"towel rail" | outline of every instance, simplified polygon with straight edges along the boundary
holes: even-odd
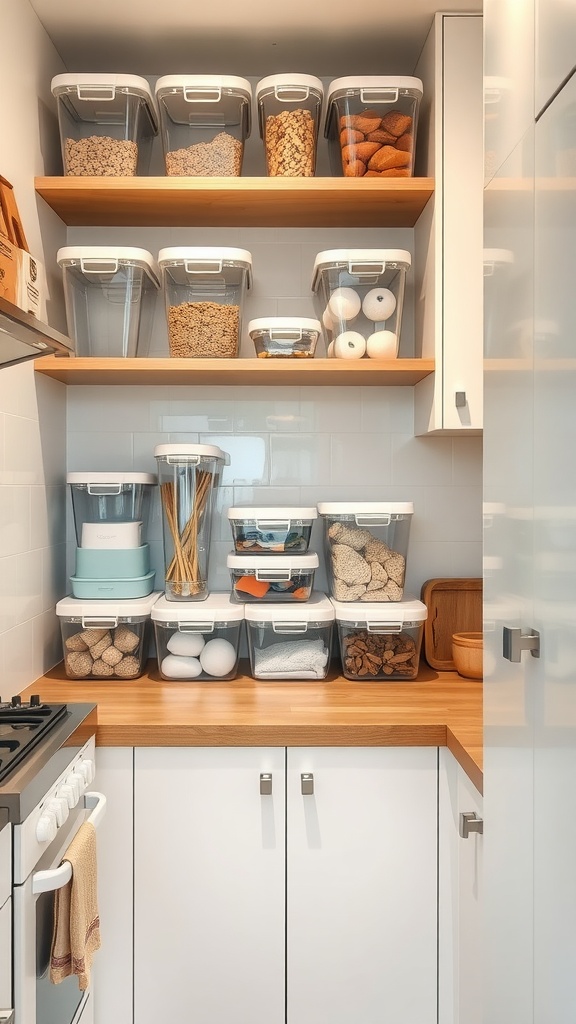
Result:
[[[56,868],[36,872],[33,876],[32,883],[32,890],[35,895],[45,892],[54,891],[61,888],[72,879],[72,868],[70,862],[65,861]],[[93,791],[84,794],[85,807],[91,810],[88,820],[96,829],[105,813],[106,805],[106,797],[101,793]]]

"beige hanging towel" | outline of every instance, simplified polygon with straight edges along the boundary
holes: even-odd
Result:
[[[100,947],[100,926],[97,902],[96,834],[94,826],[86,821],[77,832],[62,859],[70,862],[72,869],[72,879],[63,887],[55,891],[54,922],[50,966],[50,979],[55,985],[74,974],[78,976],[80,990],[86,990],[90,982],[90,969],[95,951]]]

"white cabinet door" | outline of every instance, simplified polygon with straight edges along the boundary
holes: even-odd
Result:
[[[285,748],[220,748],[138,748],[135,752],[135,1024],[156,1024],[160,1021],[192,1021],[201,1024],[232,1021],[236,1024],[285,1024]],[[272,773],[272,795],[260,794],[260,773]]]
[[[0,909],[0,1009],[7,1009],[12,1007],[12,979],[11,972],[12,960],[11,956],[12,942],[12,900],[8,899]]]
[[[573,0],[535,0],[536,81],[535,86],[535,114],[539,113],[565,80],[576,68],[576,6]]]
[[[329,748],[289,748],[287,785],[287,1024],[380,1024],[388,1020],[398,1024],[436,1024],[437,978],[437,748]],[[312,773],[314,794],[302,795],[302,773]]]
[[[484,34],[485,154],[485,171],[487,181],[508,161],[508,174],[521,174],[523,154],[522,139],[534,123],[534,0],[483,0]]]

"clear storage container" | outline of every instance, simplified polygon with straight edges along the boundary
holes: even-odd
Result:
[[[137,547],[141,545],[141,528],[147,526],[152,488],[158,483],[155,475],[144,473],[101,472],[74,472],[67,474],[67,482],[70,487],[77,543],[80,547],[87,539],[92,547]],[[107,533],[95,528],[93,524],[110,528]],[[120,524],[134,524],[123,528],[118,533],[115,528]],[[131,535],[135,543],[129,544],[126,539]]]
[[[422,82],[417,78],[368,76],[359,78],[352,77],[340,78],[331,82],[327,94],[324,134],[329,141],[330,162],[333,175],[376,177],[409,177],[413,172],[419,106],[423,91]]]
[[[343,673],[347,679],[358,681],[386,681],[415,679],[418,673],[422,638],[427,612],[425,604],[415,599],[398,602],[392,607],[368,603],[345,603],[333,600]]]
[[[326,678],[329,670],[332,636],[335,613],[331,602],[324,594],[313,593],[309,601],[302,606],[284,605],[280,608],[273,605],[245,605],[245,612],[251,672],[255,679],[314,680]]]
[[[266,77],[257,83],[256,90],[260,135],[264,141],[268,176],[310,177],[315,175],[317,141],[324,90],[321,80],[311,76],[302,74],[279,74]]]
[[[270,317],[251,320],[248,325],[248,333],[253,341],[258,358],[314,358],[317,343],[321,330],[320,322],[311,318],[289,317]]]
[[[251,287],[252,256],[245,249],[209,247],[211,248],[172,247],[160,250],[158,259],[162,273],[167,315],[169,348],[171,357],[210,357],[229,358],[237,356],[241,331],[243,305],[246,291]]]
[[[163,536],[165,567],[165,594],[170,601],[204,601],[208,595],[208,567],[212,514],[215,491],[219,484],[223,466],[228,463],[228,456],[217,446],[194,444],[157,445],[154,452],[157,463],[163,519]]]
[[[251,107],[252,93],[250,83],[245,79],[227,76],[191,76],[164,76],[156,82],[155,93],[159,111],[166,172],[167,176],[237,176],[241,174],[245,139],[250,135]]]
[[[317,553],[309,553],[301,555],[270,555],[228,554],[227,565],[230,570],[233,594],[237,601],[258,603],[307,601],[310,597],[313,586],[315,569],[320,565]]]
[[[72,176],[130,176],[146,174],[149,167],[152,140],[158,132],[157,120],[150,88],[146,80],[137,76],[83,73],[79,74],[61,74],[52,79],[51,88],[57,102],[64,174]]]
[[[56,604],[56,613],[60,621],[64,655],[64,664],[67,677],[75,679],[134,679],[143,674],[147,658],[148,630],[151,610],[160,594],[154,593],[137,600],[121,601],[86,601],[67,596]]]
[[[244,608],[231,600],[228,593],[213,593],[203,602],[192,607],[167,601],[165,597],[161,597],[154,606],[151,613],[154,626],[159,669],[162,678],[169,680],[225,680],[234,678],[237,673],[240,642],[244,617]]]
[[[324,522],[324,536],[326,563],[331,596],[338,601],[351,602],[400,602],[403,597],[410,526],[413,513],[413,502],[323,502],[318,504],[318,511]]]
[[[155,300],[160,287],[158,268],[150,253],[140,248],[109,246],[71,247],[61,248],[57,254],[58,265],[62,268],[68,332],[76,343],[76,355],[87,357],[134,357],[148,355]]]
[[[317,517],[317,507],[260,507],[241,506],[228,508],[228,514],[236,553],[253,555],[262,552],[266,554],[305,554],[308,550],[313,523]]]
[[[338,358],[358,359],[363,357],[389,359],[397,357],[400,338],[406,274],[411,265],[411,254],[404,250],[380,249],[324,250],[316,256],[312,284],[318,316],[324,325],[328,355]]]

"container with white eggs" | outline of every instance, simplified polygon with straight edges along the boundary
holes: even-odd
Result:
[[[319,252],[314,264],[312,285],[318,316],[322,323],[325,335],[328,357],[358,359],[365,357],[377,359],[392,359],[397,358],[400,338],[406,276],[411,264],[411,256],[408,251],[396,249],[345,249]]]
[[[204,681],[233,679],[237,673],[240,641],[244,616],[244,606],[232,601],[229,593],[211,593],[201,604],[176,604],[161,596],[152,609],[151,615],[154,626],[159,671],[162,678],[171,681]]]

